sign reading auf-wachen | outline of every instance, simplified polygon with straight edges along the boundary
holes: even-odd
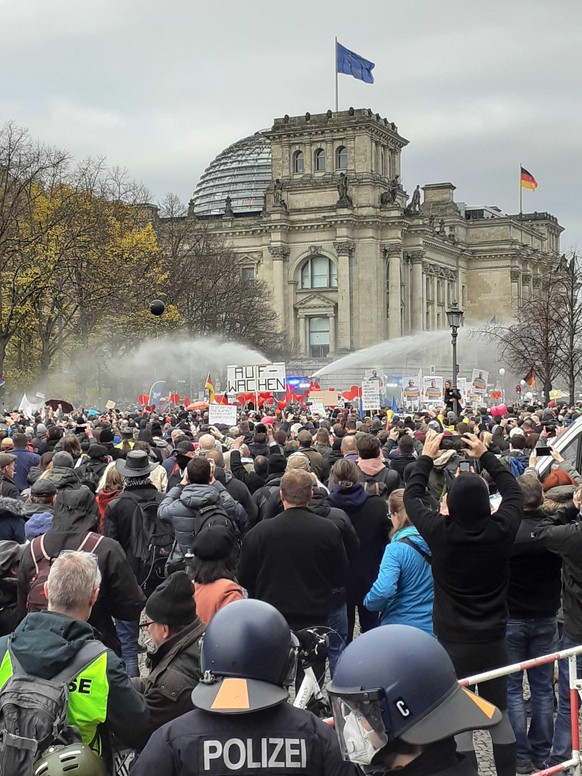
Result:
[[[243,366],[227,366],[227,393],[237,393],[286,392],[286,363],[279,363]]]

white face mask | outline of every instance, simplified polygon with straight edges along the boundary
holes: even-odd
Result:
[[[369,736],[374,734],[372,730],[366,730],[362,724],[363,716],[357,712],[351,712],[346,719],[342,733],[345,745],[347,755],[350,761],[362,765],[369,765],[379,750],[370,742]]]

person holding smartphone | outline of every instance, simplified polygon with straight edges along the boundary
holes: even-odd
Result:
[[[487,484],[478,474],[464,474],[455,478],[447,493],[447,516],[427,507],[423,499],[433,463],[440,453],[442,436],[430,430],[427,434],[422,454],[414,468],[405,488],[404,505],[411,521],[430,548],[435,589],[433,612],[433,632],[449,654],[459,678],[507,665],[505,634],[508,615],[506,599],[509,574],[509,562],[515,537],[521,521],[523,494],[515,478],[473,433],[463,434],[467,455],[487,471],[502,497],[502,502],[498,510],[492,515]],[[507,709],[507,679],[503,677],[481,684],[479,694],[502,711],[502,719],[491,731],[495,764],[498,776],[514,776],[516,765],[515,737],[509,721]],[[470,756],[476,766],[472,736],[463,734],[459,748]]]

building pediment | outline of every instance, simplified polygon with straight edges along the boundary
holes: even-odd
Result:
[[[298,301],[295,305],[296,309],[305,311],[314,310],[326,310],[331,312],[335,307],[335,302],[322,294],[316,293],[312,293]]]

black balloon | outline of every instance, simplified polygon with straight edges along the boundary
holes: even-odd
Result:
[[[149,308],[152,315],[157,316],[161,316],[165,311],[165,303],[161,300],[157,299],[152,301]]]

